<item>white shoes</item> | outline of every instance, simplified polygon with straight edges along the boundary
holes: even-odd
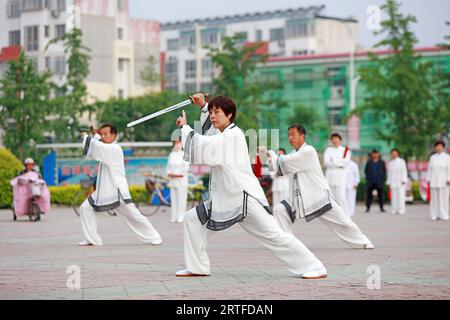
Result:
[[[151,242],[151,245],[161,245],[162,243],[162,239],[160,238]]]
[[[77,245],[80,246],[93,246],[93,244],[86,240],[85,240],[81,242]]]
[[[363,248],[366,250],[376,249],[375,248],[375,246],[371,243],[367,244],[365,244]]]
[[[321,267],[321,268],[316,270],[304,273],[301,276],[302,279],[319,279],[326,278],[327,276],[327,271],[325,267]]]
[[[208,274],[196,274],[191,272],[186,269],[184,269],[177,272],[176,273],[176,277],[205,277],[210,275]]]

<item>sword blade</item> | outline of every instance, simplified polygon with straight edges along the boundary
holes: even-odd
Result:
[[[192,103],[190,99],[189,99],[179,103],[161,110],[141,118],[137,120],[131,122],[127,124],[127,127],[131,127],[150,120],[165,114],[167,113],[181,108]]]

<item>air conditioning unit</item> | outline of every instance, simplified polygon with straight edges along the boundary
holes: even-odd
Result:
[[[57,18],[60,16],[61,11],[57,10],[52,10],[51,13],[52,17]]]
[[[189,52],[194,53],[195,51],[195,46],[189,46],[188,49]]]
[[[285,41],[284,40],[280,40],[278,41],[278,45],[280,48],[284,48],[285,46]]]

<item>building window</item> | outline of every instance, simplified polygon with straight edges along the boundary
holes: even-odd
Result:
[[[196,60],[190,60],[185,62],[185,77],[188,79],[196,78]]]
[[[200,91],[204,93],[211,93],[213,90],[213,84],[211,83],[201,83],[201,86]]]
[[[202,59],[202,77],[207,78],[212,78],[214,75],[214,67],[213,63],[211,59]]]
[[[256,41],[263,41],[262,30],[257,30],[256,33],[256,38],[255,36]]]
[[[118,11],[124,11],[125,9],[125,1],[123,0],[118,0]]]
[[[197,91],[196,86],[196,84],[194,83],[185,83],[184,86],[184,92],[189,93],[193,93]]]
[[[38,51],[39,49],[39,26],[28,26],[26,27],[25,28],[25,47],[27,51]]]
[[[64,35],[66,31],[66,25],[64,24],[58,24],[60,25],[55,25],[55,36],[56,38],[60,38],[60,37],[64,36]]]
[[[118,92],[118,97],[119,99],[123,99],[124,97],[124,90],[123,89],[119,89]]]
[[[64,56],[62,56],[54,58],[54,64],[53,71],[54,75],[64,75],[66,70],[66,60]]]
[[[45,57],[45,68],[48,70],[52,69],[51,68],[51,61],[50,57]]]
[[[124,71],[125,67],[125,59],[119,59],[118,62],[118,70],[122,72]]]
[[[238,43],[242,44],[243,43],[247,42],[248,35],[247,32],[238,32],[234,35],[239,37],[239,39]]]
[[[45,25],[44,30],[45,30],[44,34],[46,38],[50,37],[50,27],[47,25]]]
[[[182,31],[181,33],[180,31],[181,45],[184,46],[195,46],[196,44],[196,42],[195,31]]]
[[[124,36],[123,28],[118,28],[117,35],[117,36],[119,40],[123,40]]]
[[[38,71],[39,64],[38,63],[38,58],[36,57],[29,57],[30,62],[31,61],[34,71]]]
[[[217,44],[219,40],[219,33],[217,29],[207,29],[201,31],[201,44],[204,45]]]
[[[178,50],[179,46],[179,40],[177,39],[168,39],[167,42],[167,50],[169,51],[173,51]]]
[[[308,36],[308,21],[303,19],[294,19],[296,20],[291,20],[287,21],[286,30],[286,37],[289,38],[295,38],[304,37]]]
[[[16,30],[14,31],[10,31],[9,34],[9,46],[15,46],[20,45],[20,30]]]
[[[20,17],[21,12],[21,8],[20,1],[16,0],[17,1],[11,1],[7,2],[7,17],[10,18],[16,18]]]
[[[276,28],[278,29],[270,29],[270,41],[283,41],[285,37],[284,36],[284,29],[280,28]]]
[[[60,11],[65,11],[66,9],[66,0],[57,0],[56,7],[57,5],[57,10]]]
[[[23,0],[22,3],[22,11],[26,11],[39,10],[45,8],[43,7],[44,1],[42,0]]]

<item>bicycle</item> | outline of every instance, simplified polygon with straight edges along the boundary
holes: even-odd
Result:
[[[145,181],[145,187],[147,196],[144,203],[150,205],[150,207],[144,209],[142,206],[140,209],[141,213],[145,216],[152,216],[156,214],[162,207],[170,207],[171,205],[170,193],[165,196],[164,197],[163,190],[166,189],[169,181],[169,179],[152,173],[145,174],[144,172],[144,176],[148,177]],[[194,207],[198,204],[205,199],[204,187],[195,186],[195,187],[188,188],[188,197],[187,208],[189,209]],[[136,206],[140,207],[139,205],[136,201]]]
[[[87,198],[95,191],[96,179],[96,178],[92,176],[88,176],[88,178],[86,179],[81,179],[80,182],[80,189],[74,196],[71,205],[75,212],[77,216],[80,216],[79,205],[81,203]],[[117,216],[117,213],[112,209],[106,211],[109,215],[113,216]]]
[[[43,184],[32,180],[26,180],[19,178],[18,183],[19,185],[23,186],[28,184],[30,186],[31,196],[28,201],[29,202],[28,206],[28,210],[26,214],[31,222],[36,222],[41,220],[41,214],[43,213],[39,205],[38,201],[42,194]],[[13,221],[17,221],[16,209],[13,205],[12,209],[13,213]]]

